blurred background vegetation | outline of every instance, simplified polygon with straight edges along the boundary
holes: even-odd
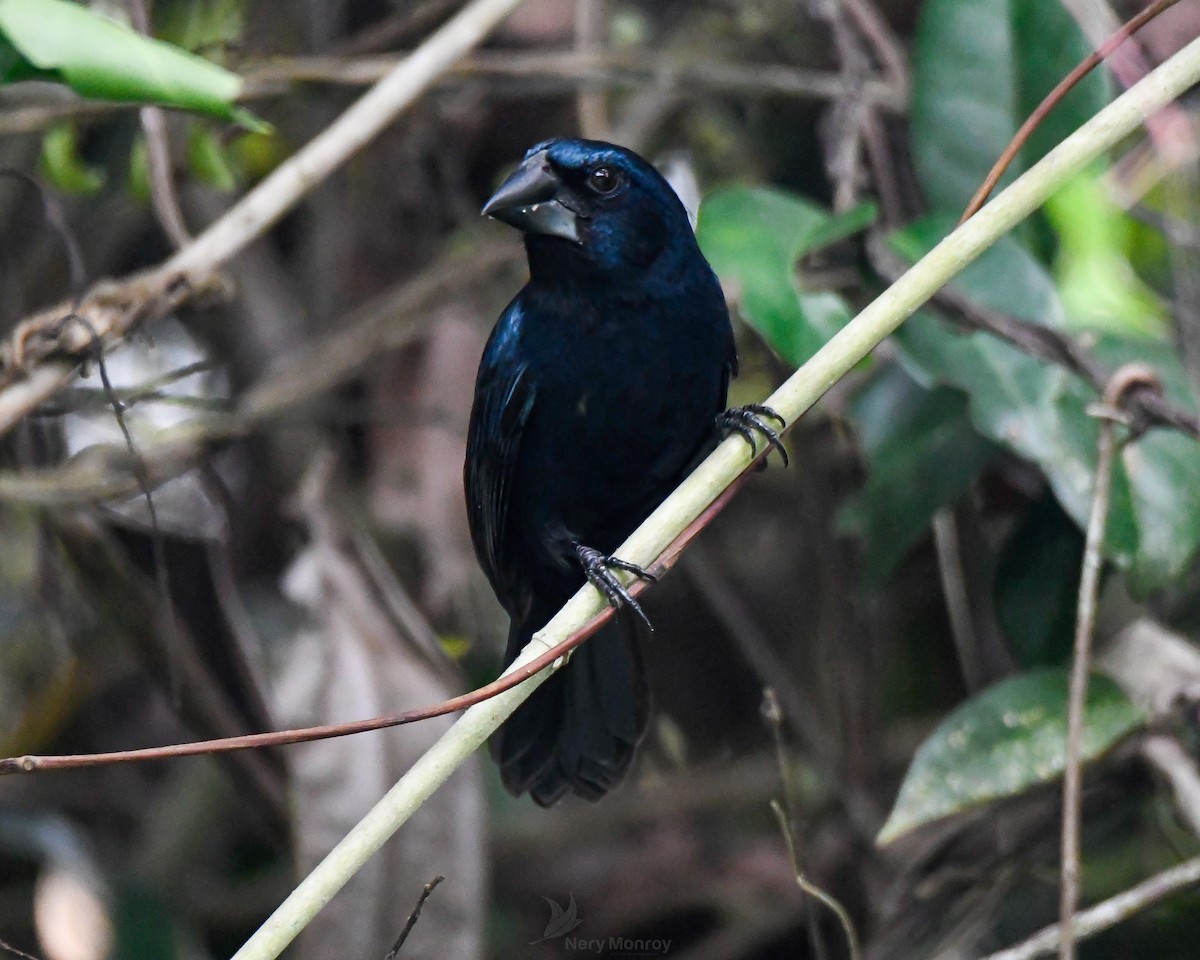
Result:
[[[1085,753],[1083,900],[1091,904],[1200,853],[1200,565],[1200,103],[1183,98],[992,249],[825,397],[788,436],[793,468],[760,473],[646,600],[657,629],[647,649],[657,710],[633,777],[602,804],[566,803],[549,812],[503,794],[487,756],[455,775],[301,936],[289,957],[382,959],[428,880],[444,874],[401,955],[457,959],[592,954],[546,928],[568,909],[580,938],[646,941],[631,954],[746,960],[846,955],[837,922],[800,892],[769,801],[789,793],[804,873],[845,904],[873,960],[983,957],[1056,920],[1064,693],[1099,430],[1092,409],[1112,370],[1132,360],[1150,364],[1163,389],[1131,400],[1113,485]],[[699,214],[698,235],[735,308],[741,364],[732,402],[759,401],[945,233],[1030,110],[1139,0],[527,0],[488,40],[177,312],[141,327],[107,355],[106,369],[138,453],[131,456],[94,364],[0,440],[0,755],[86,753],[352,719],[431,704],[494,677],[507,625],[470,553],[460,471],[475,366],[490,325],[523,280],[524,256],[513,232],[479,219],[481,202],[532,142],[581,133],[630,145],[658,162]],[[153,267],[214,221],[464,4],[456,0],[164,0],[91,6],[230,71],[173,59],[139,79],[125,47],[58,7],[0,2],[0,165],[41,179],[76,240],[88,283]],[[227,957],[448,724],[447,720],[301,747],[0,779],[0,939],[47,960]],[[38,192],[0,179],[0,315],[7,331],[79,286]],[[1071,94],[1020,153],[1007,183],[1114,96],[1200,33],[1200,3],[1183,0]],[[1081,946],[1084,958],[1192,958],[1200,938],[1200,894],[1184,890]],[[150,113],[109,99],[123,95],[193,108]],[[7,349],[0,393],[11,399],[22,372]],[[780,702],[777,730],[763,718],[765,686]]]

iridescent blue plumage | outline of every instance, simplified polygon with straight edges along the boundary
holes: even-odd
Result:
[[[737,360],[729,317],[719,284],[697,245],[682,203],[655,169],[631,151],[589,140],[553,140],[536,146],[484,210],[524,230],[531,278],[499,319],[481,360],[469,433],[465,476],[471,532],[480,561],[511,621],[507,662],[585,581],[580,548],[611,555],[711,446]],[[546,806],[570,790],[595,800],[621,780],[646,724],[646,690],[632,629],[608,628],[587,642],[503,727],[494,744],[505,786]]]

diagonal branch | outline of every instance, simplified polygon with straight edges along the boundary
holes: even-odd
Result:
[[[1194,41],[1094,117],[938,246],[860,314],[766,401],[791,424],[939,288],[1098,156],[1137,129],[1147,115],[1163,107],[1200,80],[1200,40]],[[238,952],[233,960],[271,960],[279,955],[312,918],[457,767],[461,765],[550,674],[547,669],[498,696],[472,707],[434,744],[308,876]],[[620,556],[646,567],[746,469],[751,453],[739,437],[726,441],[672,494],[618,550]],[[509,671],[520,670],[599,613],[604,603],[591,587],[581,589],[520,654]]]

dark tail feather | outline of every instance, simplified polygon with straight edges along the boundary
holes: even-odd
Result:
[[[503,726],[493,741],[493,751],[499,764],[504,785],[515,796],[527,791],[539,805],[550,806],[569,791],[595,801],[617,785],[627,772],[647,722],[648,697],[634,623],[623,616],[621,624],[610,624],[576,650],[567,665],[538,689]],[[526,641],[514,624],[509,643],[509,657]]]

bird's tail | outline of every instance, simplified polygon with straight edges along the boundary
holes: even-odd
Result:
[[[491,745],[506,789],[515,795],[528,791],[537,804],[549,807],[569,791],[595,801],[617,785],[627,772],[647,723],[648,696],[635,625],[629,617],[618,617],[577,649],[567,664],[532,694],[498,732]],[[510,632],[507,660],[512,660],[533,633],[515,622]]]

